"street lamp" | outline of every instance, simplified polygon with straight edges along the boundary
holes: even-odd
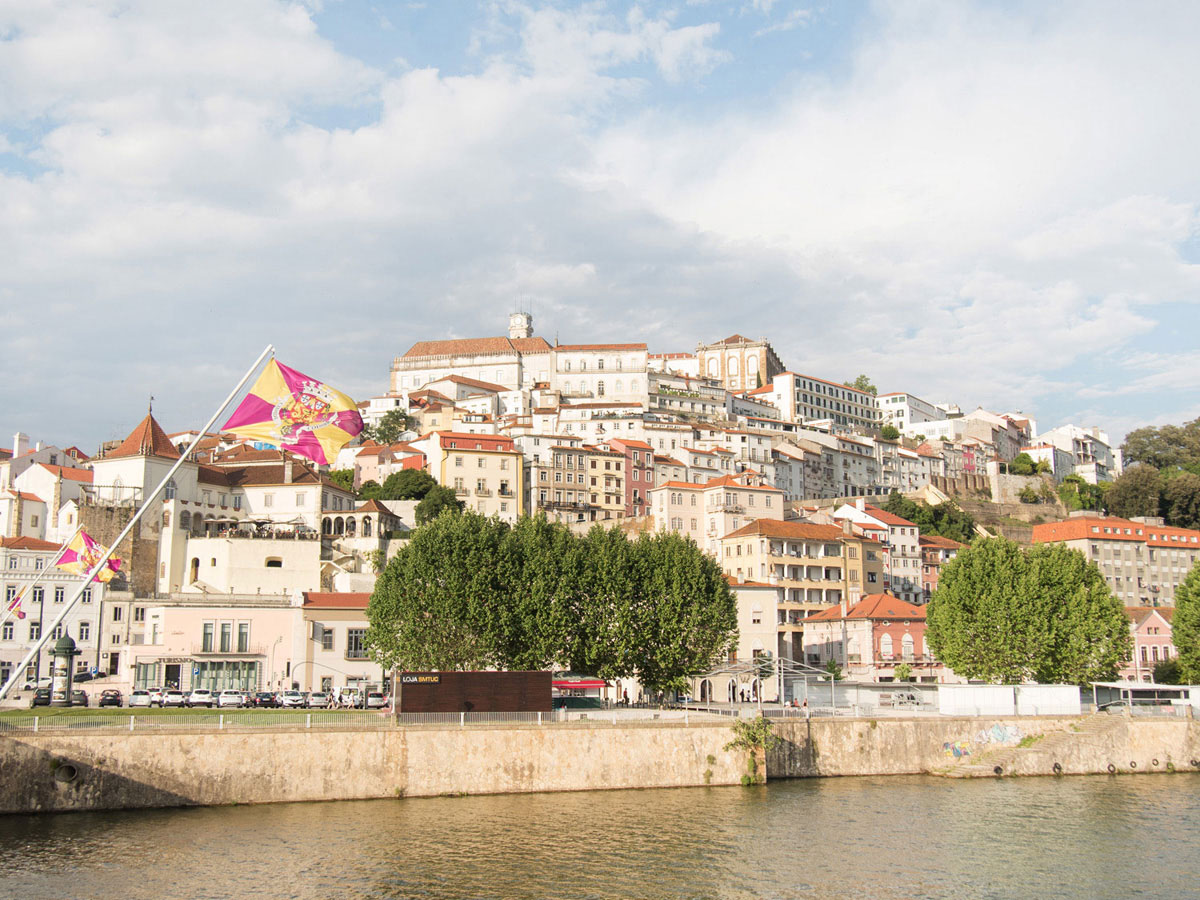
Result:
[[[270,678],[279,681],[275,677],[276,673],[274,669],[274,662],[273,664],[275,649],[282,641],[282,635],[279,635],[272,646],[270,656]]]

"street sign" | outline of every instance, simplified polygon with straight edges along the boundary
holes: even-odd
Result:
[[[192,672],[193,676],[198,676],[200,672],[199,668],[193,668]]]

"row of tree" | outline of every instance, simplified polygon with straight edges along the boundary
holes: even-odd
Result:
[[[1077,684],[1112,679],[1131,652],[1132,640],[1123,605],[1111,592],[1100,570],[1079,552],[1058,544],[1037,544],[1027,550],[1004,538],[983,538],[964,549],[941,570],[938,587],[927,607],[927,641],[935,656],[961,676],[992,682],[1013,683],[1024,681]]]
[[[737,630],[736,602],[717,564],[691,542],[675,534],[644,535],[632,541],[619,530],[596,527],[582,537],[543,517],[523,518],[513,525],[468,511],[457,515],[445,513],[418,530],[381,573],[368,607],[367,644],[374,658],[385,666],[409,670],[500,669],[541,669],[551,666],[608,679],[636,676],[651,691],[681,688],[689,677],[706,671],[735,643]]]
[[[1159,469],[1147,464],[1139,464],[1130,467],[1104,491],[1103,504],[1110,514],[1124,517],[1137,516],[1163,517],[1169,525],[1187,528],[1200,528],[1200,475],[1179,468]]]

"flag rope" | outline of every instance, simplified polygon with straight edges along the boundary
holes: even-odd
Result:
[[[274,346],[269,344],[207,422],[149,495],[144,500],[137,512],[89,572],[86,578],[69,601],[50,624],[45,627],[37,643],[17,666],[9,678],[0,689],[0,700],[5,698],[17,680],[47,642],[50,636],[74,606],[119,545],[130,533],[170,480],[249,381],[257,369],[274,351]],[[97,640],[101,630],[98,626]]]

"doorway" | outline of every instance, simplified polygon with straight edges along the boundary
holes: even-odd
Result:
[[[181,664],[166,664],[164,667],[164,683],[163,687],[168,688],[181,689]]]

